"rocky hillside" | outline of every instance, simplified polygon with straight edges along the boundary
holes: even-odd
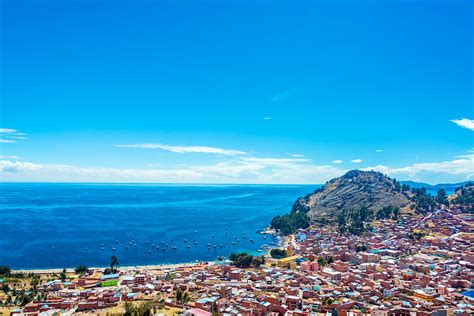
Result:
[[[303,197],[298,198],[294,204],[292,209],[292,213],[306,212],[311,219],[326,218],[336,218],[341,211],[346,210],[357,210],[365,207],[370,211],[376,212],[385,207],[403,208],[411,204],[408,192],[404,192],[405,188],[400,186],[398,182],[378,172],[368,171],[352,170],[341,177],[333,179],[314,192]]]

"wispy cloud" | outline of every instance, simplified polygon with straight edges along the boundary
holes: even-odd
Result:
[[[168,145],[153,143],[145,143],[143,144],[135,144],[115,145],[116,147],[127,148],[155,149],[159,149],[176,153],[197,153],[214,154],[230,156],[244,155],[248,154],[246,152],[237,150],[218,148],[214,147],[202,146],[176,146]]]
[[[391,167],[383,165],[379,165],[371,167],[364,168],[361,170],[372,170],[379,171],[386,174],[406,179],[410,179],[416,181],[421,180],[429,176],[433,179],[433,175],[440,175],[440,181],[450,181],[448,176],[456,176],[453,181],[471,180],[474,176],[474,154],[467,154],[465,155],[457,156],[456,159],[446,161],[436,162],[417,163],[402,167]],[[437,181],[432,181],[430,182],[434,183]]]
[[[262,119],[267,120],[271,120],[271,117],[265,117]]]
[[[9,159],[20,160],[21,158],[17,156],[11,155],[0,155],[0,159]]]
[[[290,154],[290,156],[296,158],[301,158],[305,156],[302,154]]]
[[[0,128],[0,143],[15,143],[19,140],[25,140],[29,139],[29,138],[23,135],[27,135],[26,134],[17,130],[9,128]]]
[[[0,128],[0,134],[5,134],[16,133],[19,132],[13,129],[5,128]]]
[[[467,129],[472,130],[474,131],[474,120],[469,119],[465,118],[461,118],[463,119],[457,119],[449,120],[459,126]]]
[[[44,164],[22,161],[0,160],[0,167],[1,181],[18,181],[99,182],[161,182],[184,183],[310,183],[322,183],[330,179],[341,175],[347,171],[332,166],[316,165],[308,159],[263,157],[264,158],[250,157],[236,157],[232,159],[211,164],[189,166],[169,165],[158,165],[152,169],[128,169],[116,168],[84,167],[56,164]]]
[[[332,163],[335,164],[340,164],[344,161],[340,160],[333,160]]]
[[[353,163],[360,163],[363,161],[360,159],[354,159],[349,162]]]
[[[375,151],[376,153],[380,153],[384,151],[381,149],[376,149]]]

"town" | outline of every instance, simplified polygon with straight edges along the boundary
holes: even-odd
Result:
[[[13,272],[0,278],[1,289],[0,298],[2,304],[0,315],[69,315],[73,314],[128,315],[320,315],[428,316],[472,315],[474,311],[474,227],[472,214],[453,209],[440,209],[428,215],[402,215],[396,220],[376,221],[372,232],[360,236],[339,233],[333,226],[316,225],[287,236],[277,250],[271,250],[257,266],[239,266],[230,260],[168,266],[119,268],[113,265],[106,269],[89,269],[85,267],[54,274],[20,273],[20,278]],[[35,299],[22,306],[12,298],[21,292],[37,292]]]

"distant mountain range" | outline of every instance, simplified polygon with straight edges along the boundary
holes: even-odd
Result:
[[[425,188],[429,191],[436,192],[440,189],[442,188],[448,193],[454,193],[454,190],[472,181],[466,181],[458,183],[445,183],[433,185],[418,182],[410,181],[400,181],[400,183],[409,185],[410,187],[415,188],[420,188],[424,187]]]

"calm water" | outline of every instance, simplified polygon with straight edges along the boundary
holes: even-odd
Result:
[[[234,250],[256,250],[263,244],[274,241],[269,237],[265,240],[256,232],[268,225],[274,215],[288,212],[296,198],[313,190],[315,186],[227,185],[192,186],[160,185],[43,184],[0,184],[0,265],[8,265],[14,268],[51,268],[74,267],[80,264],[91,266],[107,266],[113,253],[117,256],[121,265],[152,264],[186,262],[197,260],[212,260],[219,256],[227,256]],[[170,245],[164,252],[162,241]],[[207,243],[218,246],[208,250]],[[240,240],[235,247],[230,243]],[[185,238],[191,248],[186,248]],[[175,244],[178,250],[170,249]],[[151,245],[160,246],[158,250]],[[245,230],[247,238],[243,238]]]

